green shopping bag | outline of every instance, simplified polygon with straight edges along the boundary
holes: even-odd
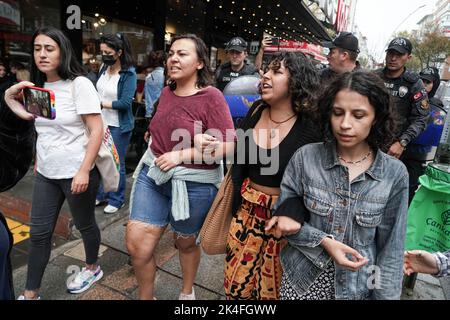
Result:
[[[406,250],[410,250],[421,249],[429,252],[446,251],[450,249],[450,174],[437,168],[429,164],[424,175],[419,178],[421,186],[415,195],[408,211],[408,217],[406,237]]]

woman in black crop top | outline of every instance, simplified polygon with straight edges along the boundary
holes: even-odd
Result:
[[[319,85],[319,81],[315,68],[305,55],[299,53],[281,52],[272,58],[267,71],[261,80],[261,90],[262,100],[255,102],[241,125],[235,160],[232,170],[232,177],[234,189],[233,200],[233,216],[228,237],[224,287],[228,299],[278,299],[282,273],[279,254],[284,243],[271,232],[264,232],[266,222],[272,217],[272,208],[277,201],[280,190],[280,185],[286,165],[297,149],[306,144],[321,141],[320,130],[316,118],[317,114],[315,100]]]

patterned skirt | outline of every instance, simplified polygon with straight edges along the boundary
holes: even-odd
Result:
[[[275,237],[271,229],[268,233],[264,230],[266,223],[272,216],[272,209],[279,196],[270,196],[254,189],[249,186],[250,181],[246,179],[243,184],[241,190],[243,201],[241,206],[231,223],[228,239],[225,266],[225,275],[224,286],[227,299],[264,300],[273,300],[278,299],[282,276],[282,272],[280,260],[280,252],[286,241]]]

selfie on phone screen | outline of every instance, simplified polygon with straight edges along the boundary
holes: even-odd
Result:
[[[24,100],[25,106],[28,112],[36,115],[42,117],[49,119],[56,119],[56,112],[54,106],[54,95],[51,90],[39,88],[30,87],[24,89]]]

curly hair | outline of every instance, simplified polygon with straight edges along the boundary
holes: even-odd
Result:
[[[281,51],[278,53],[273,55],[268,65],[268,69],[277,70],[284,64],[284,67],[289,70],[290,75],[288,85],[288,91],[291,96],[293,109],[296,113],[305,112],[312,116],[317,115],[317,91],[319,90],[320,80],[316,69],[308,58],[302,52],[295,52]]]
[[[197,56],[199,61],[203,63],[203,68],[197,71],[198,78],[196,84],[198,88],[204,88],[213,84],[213,73],[210,64],[209,59],[208,50],[203,40],[194,34],[184,34],[176,36],[172,39],[170,47],[172,47],[173,43],[181,39],[188,39],[194,42],[196,49]],[[173,80],[169,80],[169,86],[171,90],[176,90],[176,84]]]
[[[394,140],[394,121],[390,96],[381,78],[373,73],[365,71],[358,71],[351,73],[346,73],[340,76],[326,88],[319,100],[318,104],[320,113],[322,117],[322,122],[324,133],[325,141],[333,141],[334,138],[331,127],[331,119],[335,98],[340,91],[348,89],[368,98],[370,105],[375,109],[375,122],[366,140],[371,147],[385,151],[391,146]]]

